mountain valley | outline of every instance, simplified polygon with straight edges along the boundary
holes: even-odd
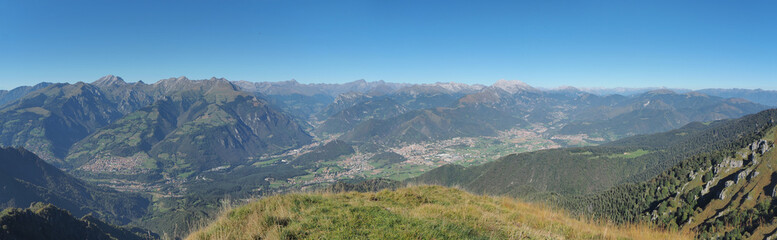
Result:
[[[151,84],[140,82],[129,83],[110,74],[91,83],[40,84],[0,93],[5,104],[0,109],[0,145],[11,147],[2,151],[22,151],[10,159],[32,159],[57,177],[4,175],[3,207],[25,208],[36,202],[52,203],[79,218],[89,213],[108,223],[146,228],[164,238],[182,238],[206,220],[216,218],[225,204],[296,191],[319,191],[336,184],[385,179],[393,186],[400,184],[434,184],[460,187],[475,194],[506,195],[529,201],[547,202],[570,213],[606,217],[596,205],[583,212],[579,204],[631,185],[656,180],[675,167],[700,154],[726,151],[751,133],[765,132],[772,122],[744,127],[747,120],[772,113],[769,106],[738,98],[726,98],[695,92],[678,93],[663,89],[628,95],[598,95],[573,88],[542,90],[518,81],[500,81],[490,86],[453,83],[415,84],[358,81],[342,84],[304,84],[294,81],[257,83],[216,78],[195,81],[184,77],[164,79]],[[707,216],[701,223],[671,225],[671,217],[688,203],[678,200],[650,201],[638,204],[668,205],[654,213],[653,222],[663,227],[713,234],[724,228],[708,228],[715,223],[702,205],[694,216]],[[651,208],[640,205],[641,212],[616,221],[632,222],[644,218]],[[113,208],[105,209],[101,199],[123,199]],[[93,196],[85,199],[51,189],[78,189],[76,196]],[[31,165],[6,164],[16,171],[30,171]],[[767,231],[755,226],[745,232],[750,236]],[[766,172],[761,164],[749,171]],[[760,203],[765,197],[752,196]]]

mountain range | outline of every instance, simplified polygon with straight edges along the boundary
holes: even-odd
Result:
[[[164,79],[152,84],[140,82],[128,83],[118,76],[108,75],[91,83],[51,84],[44,83],[7,92],[2,98],[9,102],[0,109],[0,144],[25,148],[52,164],[80,176],[103,179],[126,178],[143,183],[166,182],[200,176],[206,170],[253,164],[257,159],[283,153],[323,139],[336,138],[366,151],[385,152],[386,148],[411,143],[433,142],[462,137],[496,136],[501,132],[540,126],[547,129],[545,136],[581,136],[596,142],[605,142],[629,136],[670,130],[695,121],[705,122],[738,117],[763,110],[769,107],[738,98],[722,98],[697,92],[677,93],[667,90],[656,90],[632,96],[611,95],[600,96],[569,87],[555,90],[541,90],[519,81],[501,80],[490,86],[453,83],[409,84],[358,81],[342,84],[302,84],[295,81],[254,83],[243,81],[233,82],[223,79],[191,80],[185,77]]]
[[[626,95],[602,95],[570,87],[549,90],[536,88],[522,82],[501,80],[489,86],[454,83],[414,84],[357,81],[343,84],[304,84],[294,81],[256,83],[218,78],[191,80],[185,77],[169,78],[150,84],[140,82],[128,83],[118,76],[108,75],[90,83],[46,83],[0,92],[0,141],[3,166],[12,166],[0,178],[3,187],[0,198],[3,207],[25,207],[34,202],[50,202],[78,217],[91,213],[109,223],[138,225],[181,238],[196,219],[213,217],[225,196],[244,199],[303,188],[313,188],[347,178],[368,178],[385,170],[396,171],[404,182],[458,186],[478,194],[510,195],[529,200],[548,201],[576,213],[617,217],[613,221],[640,221],[648,215],[661,226],[691,229],[713,234],[726,227],[713,227],[720,218],[707,215],[710,196],[729,181],[705,180],[705,194],[692,192],[693,200],[684,196],[690,190],[678,186],[700,184],[679,176],[708,174],[713,164],[729,163],[719,157],[739,152],[763,138],[767,146],[775,140],[768,138],[775,92],[762,90],[716,89],[678,92],[666,89],[645,89]],[[453,154],[451,149],[467,149],[479,144],[482,149],[501,153],[522,152],[463,166],[445,164],[473,157],[473,151]],[[600,204],[581,205],[593,201],[615,204],[637,188],[651,193],[646,199],[634,201],[638,208],[615,213]],[[568,147],[526,152],[518,144],[539,139],[554,144],[544,148]],[[676,168],[697,161],[700,156],[714,161],[690,172]],[[766,173],[763,161],[739,168]],[[744,232],[758,234],[769,229],[753,225]],[[705,217],[704,223],[687,223],[689,216]],[[669,189],[678,194],[643,190],[651,187]],[[725,211],[752,208],[747,203]],[[763,186],[768,180],[754,180]],[[763,151],[757,158],[768,158]],[[664,180],[669,173],[675,180]],[[766,187],[762,194],[772,194]],[[761,203],[764,198],[752,196]]]

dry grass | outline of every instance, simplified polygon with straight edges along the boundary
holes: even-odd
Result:
[[[339,194],[325,193],[318,194],[302,193],[269,197],[226,212],[212,224],[191,234],[187,239],[294,239],[298,238],[319,239],[692,239],[692,234],[661,231],[642,225],[618,226],[575,219],[564,213],[545,206],[521,202],[511,198],[473,195],[462,190],[437,186],[416,186],[392,191],[383,191],[376,193],[343,193]]]

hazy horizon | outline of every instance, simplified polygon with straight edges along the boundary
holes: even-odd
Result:
[[[450,83],[461,83],[469,85],[477,85],[490,86],[497,82],[502,80],[513,81],[519,81],[527,84],[533,87],[544,91],[551,90],[558,90],[571,87],[584,91],[593,92],[602,91],[606,92],[615,91],[633,92],[636,91],[647,91],[659,89],[667,89],[679,92],[687,92],[708,89],[737,89],[752,90],[777,91],[777,89],[757,88],[739,88],[735,87],[727,88],[716,88],[712,87],[696,88],[689,88],[662,86],[642,86],[628,87],[616,86],[612,87],[594,86],[575,86],[565,85],[549,87],[540,86],[527,82],[515,79],[498,79],[488,83],[467,83],[451,81],[419,82],[400,82],[380,80],[374,80],[358,79],[349,81],[333,82],[313,82],[301,81],[296,79],[292,79],[273,81],[255,81],[243,79],[238,80],[215,76],[199,78],[195,78],[184,75],[173,77],[163,78],[151,81],[139,79],[135,80],[125,78],[120,75],[109,74],[118,77],[128,83],[133,83],[141,81],[147,84],[153,84],[159,81],[172,78],[186,77],[191,80],[207,80],[213,78],[223,78],[229,81],[237,82],[238,81],[244,81],[257,83],[266,82],[277,83],[282,82],[295,81],[301,84],[344,84],[359,81],[374,82],[378,82],[382,81],[387,83],[400,84],[416,84],[420,85],[425,84]],[[11,88],[0,88],[0,90],[11,90],[18,87],[31,86],[44,82],[53,83],[67,83],[71,84],[79,82],[91,83],[101,78],[98,77],[91,80],[84,80],[57,82],[49,81],[38,82],[10,87]]]
[[[736,2],[693,2],[660,1],[642,2],[605,1],[588,2],[514,1],[471,2],[455,1],[228,1],[188,1],[184,3],[151,1],[111,2],[97,1],[3,1],[0,7],[0,90],[43,82],[89,81],[107,73],[119,74],[130,81],[154,82],[167,76],[186,75],[193,79],[221,76],[231,80],[276,81],[295,79],[302,83],[335,83],[357,80],[417,83],[452,82],[489,85],[499,79],[517,79],[536,87],[552,88],[557,86],[616,87],[637,88],[655,86],[692,89],[715,88],[777,89],[777,14],[777,5],[774,1]]]

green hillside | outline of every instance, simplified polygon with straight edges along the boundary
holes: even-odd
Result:
[[[395,144],[447,139],[457,137],[491,136],[496,135],[497,131],[525,125],[525,121],[508,115],[489,107],[471,106],[473,107],[440,108],[417,110],[386,119],[373,119],[360,123],[340,137],[341,140],[365,144]]]
[[[184,79],[160,83],[159,89],[168,84],[182,85],[184,90],[176,90],[149,106],[131,113],[117,120],[112,124],[88,136],[73,146],[66,160],[69,164],[78,167],[80,171],[92,174],[121,174],[126,175],[149,174],[162,174],[170,178],[186,178],[196,173],[223,166],[248,163],[249,158],[278,152],[309,143],[312,139],[295,121],[285,114],[276,110],[265,101],[240,91],[228,81],[220,80],[194,81]]]
[[[462,190],[437,186],[418,186],[389,191],[366,193],[349,192],[336,194],[328,193],[291,194],[268,197],[226,212],[213,223],[191,235],[186,239],[690,239],[688,235],[658,231],[642,226],[621,227],[591,223],[571,218],[563,213],[557,212],[545,207],[520,202],[510,198],[473,195]]]
[[[0,145],[24,147],[35,153],[43,159],[52,163],[62,165],[68,150],[73,144],[98,129],[123,116],[108,99],[96,87],[80,82],[75,84],[54,84],[42,89],[33,92],[0,110]]]
[[[362,122],[371,119],[383,119],[396,116],[408,111],[405,107],[397,103],[390,98],[378,98],[360,102],[337,113],[327,118],[325,122],[320,125],[316,130],[320,132],[332,134],[346,132]]]

